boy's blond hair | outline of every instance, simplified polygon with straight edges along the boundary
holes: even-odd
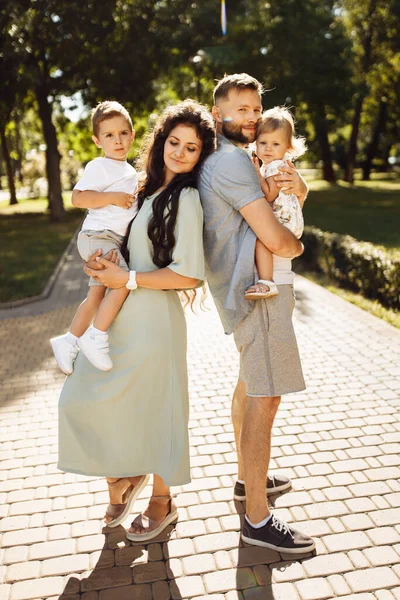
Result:
[[[283,129],[286,135],[288,147],[289,147],[285,157],[293,160],[303,155],[307,150],[307,146],[304,137],[295,135],[295,128],[293,116],[288,108],[279,106],[276,106],[264,112],[258,124],[257,133],[257,137],[264,133],[269,133],[279,129]]]
[[[104,121],[112,118],[118,116],[122,116],[127,122],[131,131],[133,131],[133,127],[131,118],[127,110],[119,103],[115,101],[104,101],[100,103],[92,110],[91,115],[93,134],[98,137],[100,123]]]

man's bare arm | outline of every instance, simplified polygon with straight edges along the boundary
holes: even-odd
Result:
[[[302,243],[285,227],[279,223],[272,211],[270,206],[263,197],[248,204],[239,211],[252,229],[257,237],[273,254],[286,258],[294,258],[302,254],[304,248]]]

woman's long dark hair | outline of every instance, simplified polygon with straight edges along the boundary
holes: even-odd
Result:
[[[203,144],[199,160],[191,172],[176,175],[170,182],[157,196],[153,202],[153,215],[148,224],[148,235],[153,245],[153,260],[155,265],[160,268],[167,267],[172,261],[172,255],[176,240],[174,233],[177,217],[180,194],[184,188],[197,188],[197,180],[201,165],[204,161],[215,149],[216,138],[214,122],[206,107],[192,100],[188,99],[176,105],[166,108],[157,123],[151,136],[147,142],[147,147],[141,162],[146,173],[146,178],[143,185],[138,194],[138,210],[142,206],[145,199],[153,194],[163,186],[165,177],[164,170],[164,145],[170,133],[175,127],[181,125],[192,127]],[[129,264],[128,241],[133,220],[128,227],[121,249],[124,257]]]

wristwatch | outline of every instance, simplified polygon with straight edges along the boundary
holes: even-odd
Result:
[[[126,288],[129,290],[133,290],[137,289],[138,286],[136,280],[136,271],[129,271],[129,278],[127,283],[126,284]]]

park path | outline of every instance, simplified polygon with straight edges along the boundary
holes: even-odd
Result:
[[[76,307],[85,292],[86,283],[74,250],[65,263],[49,299],[0,313],[1,348],[0,403],[0,600],[179,600],[321,600],[339,597],[343,600],[400,600],[400,428],[397,412],[400,402],[400,332],[299,276],[295,320],[308,391],[285,397],[275,422],[272,467],[292,476],[293,490],[271,500],[277,515],[317,538],[317,554],[297,561],[265,549],[243,546],[238,535],[244,506],[231,499],[236,470],[233,432],[230,420],[230,399],[237,375],[237,357],[232,338],[224,335],[214,308],[195,316],[188,312],[191,422],[192,483],[178,490],[179,524],[149,546],[135,546],[125,539],[123,526],[113,530],[103,529],[102,518],[107,500],[105,480],[62,473],[57,470],[57,399],[63,379],[52,357],[48,339],[66,328]],[[141,510],[149,493],[149,486],[134,508]]]

